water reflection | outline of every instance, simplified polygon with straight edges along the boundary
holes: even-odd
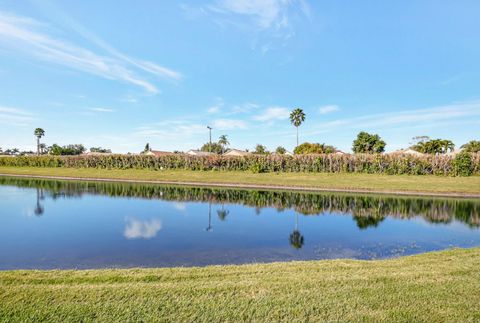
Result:
[[[29,268],[84,268],[154,266],[178,266],[337,258],[345,257],[363,259],[383,258],[460,246],[464,247],[480,245],[480,200],[356,194],[349,194],[256,190],[244,190],[104,182],[79,182],[0,177],[0,200],[2,204],[0,218],[0,269]],[[39,218],[26,217],[25,206],[29,207],[27,214],[35,213]]]
[[[138,238],[149,239],[154,238],[162,227],[162,223],[159,219],[141,220],[134,218],[126,218],[126,225],[124,233],[125,238],[130,239],[140,239]]]
[[[21,187],[37,188],[37,208],[39,214],[44,214],[44,209],[40,202],[47,194],[50,199],[69,198],[79,198],[86,194],[104,195],[114,197],[129,197],[175,201],[176,208],[180,205],[185,209],[184,202],[209,202],[209,219],[207,229],[211,231],[211,210],[212,204],[221,204],[221,209],[217,211],[218,218],[225,220],[230,211],[224,209],[224,205],[229,203],[255,207],[255,214],[260,215],[262,208],[274,208],[279,212],[287,209],[291,209],[305,216],[327,214],[331,213],[352,215],[359,229],[379,226],[386,217],[405,219],[421,216],[430,223],[449,223],[455,220],[466,224],[471,227],[480,227],[480,199],[464,199],[421,197],[327,193],[321,193],[257,190],[238,190],[219,188],[192,187],[106,182],[79,182],[0,177],[0,185],[13,185]]]

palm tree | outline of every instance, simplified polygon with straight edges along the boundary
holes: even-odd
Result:
[[[41,128],[36,128],[34,132],[34,134],[37,138],[37,155],[41,154],[40,153],[40,138],[44,136],[45,135],[45,131]]]
[[[292,124],[296,127],[297,131],[297,147],[299,144],[298,128],[305,120],[305,114],[302,109],[298,108],[297,108],[293,110],[290,115],[290,120]]]
[[[220,144],[224,150],[226,150],[225,148],[230,144],[227,138],[227,135],[222,135],[219,137],[218,144]]]
[[[294,230],[290,235],[289,237],[289,241],[292,247],[293,247],[296,249],[301,249],[304,243],[304,237],[303,237],[298,229],[298,213],[296,213],[295,229]]]

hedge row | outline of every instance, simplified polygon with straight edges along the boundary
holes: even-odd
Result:
[[[224,170],[251,171],[256,173],[269,172],[314,172],[399,174],[424,175],[429,174],[449,176],[480,174],[480,154],[473,154],[463,153],[456,157],[446,156],[421,156],[382,154],[371,155],[367,154],[343,155],[328,154],[314,155],[285,156],[275,155],[255,155],[244,157],[236,157],[214,156],[201,157],[179,154],[157,157],[153,156],[135,155],[78,156],[36,156],[0,157],[0,166],[48,167],[87,168],[114,169],[142,169],[159,170],[166,169],[205,170]]]

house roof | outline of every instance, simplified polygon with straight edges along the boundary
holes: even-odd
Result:
[[[186,154],[198,156],[209,156],[214,155],[214,153],[202,151],[200,150],[190,150],[186,152]]]
[[[146,152],[145,155],[155,156],[157,157],[162,156],[171,155],[174,153],[165,151],[149,150],[151,151]]]
[[[244,156],[251,155],[251,153],[244,151],[236,149],[231,149],[222,155],[227,156]]]
[[[409,148],[407,149],[401,149],[393,152],[390,154],[407,154],[416,156],[420,156],[424,155],[424,154]]]

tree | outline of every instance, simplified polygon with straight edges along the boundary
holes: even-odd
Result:
[[[357,135],[357,139],[353,141],[353,145],[352,149],[354,153],[379,153],[384,152],[386,144],[381,138],[378,134],[371,134],[362,131]]]
[[[199,149],[202,151],[206,152],[210,152],[218,154],[222,154],[224,152],[224,148],[218,143],[213,142],[210,144],[211,143],[206,143]]]
[[[144,148],[143,153],[145,153],[151,151],[151,149],[149,143],[146,143],[145,147]]]
[[[84,146],[80,144],[76,144],[64,146],[60,146],[56,144],[53,144],[49,149],[50,154],[53,155],[79,155],[85,152],[86,150]]]
[[[225,151],[227,146],[228,147],[230,143],[229,142],[227,138],[227,135],[222,135],[219,137],[218,144],[220,144],[224,149]]]
[[[465,152],[476,153],[480,152],[480,141],[475,140],[471,140],[471,141],[461,146],[461,147]]]
[[[259,144],[257,144],[253,153],[255,154],[259,154],[264,155],[269,153],[266,147],[266,146]]]
[[[90,152],[95,153],[111,153],[111,150],[109,149],[107,149],[99,147],[91,147],[90,150]]]
[[[276,153],[277,154],[282,155],[286,153],[286,149],[284,147],[280,146],[278,146],[275,151]]]
[[[41,128],[36,128],[34,131],[34,135],[36,136],[37,140],[37,155],[40,155],[40,139],[45,135],[45,131]]]
[[[449,140],[441,139],[432,139],[434,140],[422,141],[421,141],[414,145],[410,147],[412,149],[421,153],[430,154],[444,154],[448,152],[449,151],[453,151],[455,146],[453,142]]]
[[[315,143],[311,143],[305,142],[295,148],[294,151],[295,154],[328,154],[337,152],[335,147],[323,144]]]
[[[293,110],[290,115],[290,122],[296,127],[297,133],[297,142],[296,146],[300,145],[299,144],[299,141],[298,128],[305,120],[305,114],[302,109],[298,108],[297,108]]]

